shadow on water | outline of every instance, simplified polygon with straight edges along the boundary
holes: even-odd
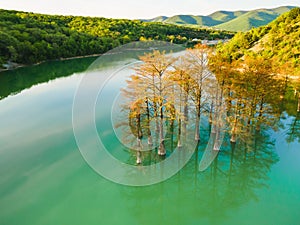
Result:
[[[33,66],[24,67],[13,70],[4,71],[0,73],[0,100],[5,98],[10,95],[14,95],[37,84],[48,82],[57,78],[66,77],[76,73],[82,72],[86,70],[89,66],[97,57],[89,57],[87,58],[82,58],[74,59],[59,61],[52,61]]]
[[[86,71],[90,67],[94,69],[96,64],[98,69],[113,66],[117,62],[128,59],[138,59],[138,56],[144,54],[145,52],[149,52],[153,51],[151,42],[143,44],[140,46],[139,42],[131,44],[133,49],[123,49],[123,47],[116,48],[113,50],[99,57],[98,56],[78,58],[71,59],[58,61],[51,61],[42,63],[37,65],[22,67],[13,70],[9,70],[0,72],[0,100],[5,98],[10,95],[14,95],[37,84],[44,83],[57,78],[65,77],[78,73]],[[173,51],[179,51],[183,48],[179,46],[172,47],[171,50],[167,47],[163,46],[160,48],[168,52]],[[124,52],[126,57],[124,59]],[[163,42],[159,44],[163,45]],[[100,58],[102,60],[96,60]]]

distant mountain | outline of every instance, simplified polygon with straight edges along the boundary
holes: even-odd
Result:
[[[222,23],[229,21],[238,17],[248,12],[249,11],[233,11],[235,12],[229,11],[216,11],[218,12],[214,12],[208,16],[217,21],[221,21],[219,22]]]
[[[150,22],[159,22],[173,24],[191,26],[200,26],[215,27],[221,29],[233,31],[245,31],[249,30],[254,27],[257,27],[268,24],[282,14],[289,11],[296,6],[283,6],[278,8],[268,9],[259,9],[248,11],[218,11],[206,16],[182,15],[177,15],[170,17],[161,16],[148,20],[143,20]]]
[[[143,21],[152,22],[162,22],[166,20],[167,19],[169,18],[165,16],[161,16],[157,17],[150,20],[152,21],[146,20]]]
[[[167,23],[185,25],[192,25],[209,26],[213,26],[219,24],[219,22],[215,20],[208,16],[201,16],[183,15],[179,15],[175,16],[168,18],[164,21],[163,22]]]
[[[289,11],[293,8],[296,8],[292,6],[284,6],[286,7],[281,7],[273,9],[259,9],[250,11],[239,16],[227,22],[220,24],[216,26],[217,28],[222,29],[234,31],[245,31],[249,30],[254,27],[257,27],[265,25],[276,19],[279,16],[284,13]]]

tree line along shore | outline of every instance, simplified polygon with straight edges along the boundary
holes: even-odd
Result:
[[[153,40],[166,41],[178,44],[184,44],[194,39],[206,39],[210,40],[231,38],[234,34],[233,32],[209,29],[192,28],[181,26],[151,22],[143,22],[138,20],[116,19],[101,18],[93,17],[48,15],[0,9],[0,65],[7,64],[34,64],[40,62],[49,60],[99,54],[104,53],[120,45],[135,41],[144,41]]]

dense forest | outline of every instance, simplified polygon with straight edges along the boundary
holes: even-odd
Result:
[[[289,12],[284,14],[266,26],[256,28],[244,33],[237,33],[232,40],[228,43],[219,47],[217,52],[221,56],[222,54],[224,60],[230,63],[239,60],[243,60],[249,56],[255,55],[261,57],[283,71],[287,71],[288,68],[290,74],[300,74],[300,58],[299,60],[300,52],[300,8],[294,8]]]
[[[166,24],[150,22],[144,22],[136,20],[114,19],[74,16],[57,16],[15,11],[0,9],[0,66],[8,61],[23,64],[31,64],[47,60],[103,53],[117,46],[134,41],[157,40],[172,42],[178,44],[182,44],[195,38],[202,39],[218,39],[229,38],[233,36],[233,32],[218,31],[210,29],[198,29]]]

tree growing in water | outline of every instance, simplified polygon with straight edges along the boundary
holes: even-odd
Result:
[[[141,143],[141,139],[147,137],[149,146],[155,143],[158,155],[162,156],[167,154],[165,143],[165,132],[176,129],[177,147],[182,147],[183,134],[187,132],[187,124],[192,125],[194,132],[194,139],[200,142],[200,126],[201,116],[210,116],[211,131],[214,135],[214,141],[211,145],[213,150],[219,151],[221,147],[221,131],[226,129],[231,136],[230,139],[233,144],[239,139],[246,142],[250,134],[255,134],[260,132],[263,126],[275,127],[281,112],[278,104],[283,92],[283,80],[277,78],[272,61],[267,61],[258,55],[248,55],[241,59],[235,61],[226,57],[226,55],[213,52],[207,46],[197,45],[194,49],[190,49],[176,57],[157,51],[146,54],[140,57],[141,63],[134,68],[134,73],[127,82],[128,86],[123,90],[130,99],[129,105],[129,117],[133,122],[133,129],[137,138],[137,143]],[[216,75],[213,80],[212,71]],[[226,113],[224,114],[224,106],[226,106]],[[167,129],[167,125],[173,129]]]
[[[178,57],[171,55],[166,55],[165,52],[156,51],[140,56],[141,63],[134,67],[134,73],[127,81],[127,87],[123,89],[123,93],[128,102],[126,104],[131,130],[137,139],[136,145],[141,147],[142,139],[147,137],[148,141],[148,146],[152,146],[153,142],[157,148],[158,155],[163,156],[167,154],[167,150],[165,144],[165,138],[171,138],[171,146],[173,146],[173,138],[175,137],[178,149],[182,147],[182,142],[186,137],[187,131],[191,136],[191,129],[194,129],[194,141],[200,141],[200,119],[204,111],[206,113],[214,107],[206,107],[219,99],[215,97],[221,93],[214,93],[216,85],[216,80],[213,80],[207,66],[208,56],[210,49],[206,46],[202,45],[198,45],[193,49],[189,49]],[[141,162],[138,147],[137,162]],[[215,145],[217,150],[219,150],[220,144]],[[215,103],[217,112],[219,103]],[[174,129],[178,130],[174,137]],[[207,90],[206,86],[210,88],[214,90]],[[165,135],[171,132],[171,135]],[[216,123],[214,127],[218,127]]]
[[[205,99],[203,96],[204,90],[204,86],[206,86],[213,81],[210,79],[212,78],[211,73],[208,68],[208,56],[211,50],[207,45],[198,44],[192,49],[188,49],[186,55],[188,65],[190,66],[189,71],[191,79],[185,81],[191,83],[191,88],[190,93],[195,109],[196,113],[195,128],[195,140],[198,141],[200,140],[200,123],[201,113],[204,103]]]

